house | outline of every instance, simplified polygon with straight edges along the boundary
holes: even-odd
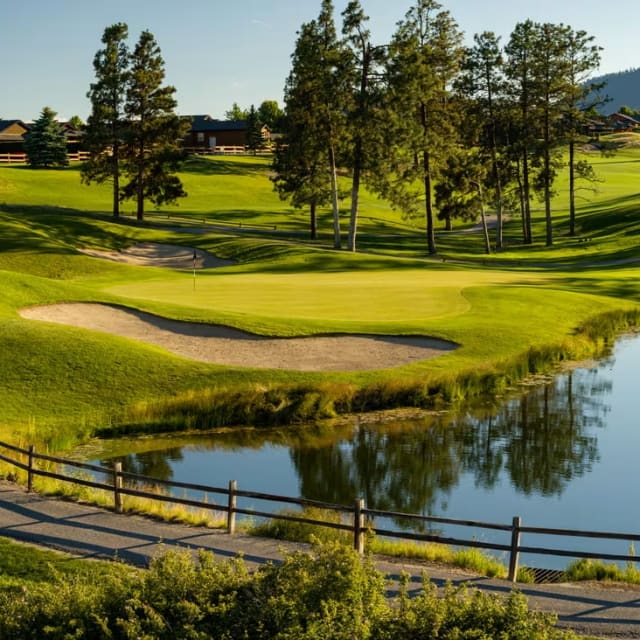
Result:
[[[189,149],[214,151],[216,147],[245,147],[248,141],[247,136],[248,129],[246,120],[236,120],[228,121],[215,119],[208,115],[196,115],[189,117],[192,123],[191,128],[184,141],[184,146]],[[264,124],[261,129],[263,141],[268,142],[270,138],[270,129]]]
[[[29,128],[23,121],[16,119],[12,120],[0,120],[0,153],[6,153],[23,152],[24,135],[28,132]]]
[[[640,127],[640,121],[634,118],[624,114],[620,113],[614,113],[609,116],[609,119],[613,126],[615,130],[620,131],[630,131]]]

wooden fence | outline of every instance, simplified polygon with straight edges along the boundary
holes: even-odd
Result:
[[[0,164],[13,164],[26,163],[26,154],[23,152],[15,152],[13,153],[0,153]],[[88,152],[84,151],[80,151],[73,153],[68,153],[67,156],[69,162],[84,161],[88,159]]]
[[[352,533],[354,549],[363,554],[368,531],[382,537],[403,539],[418,542],[432,542],[466,548],[476,548],[505,552],[509,559],[508,580],[516,582],[520,554],[525,553],[577,558],[589,558],[622,562],[637,562],[637,556],[540,547],[521,545],[522,534],[617,540],[631,543],[640,541],[640,534],[585,531],[523,526],[521,518],[516,515],[510,524],[493,523],[411,514],[366,508],[363,498],[358,498],[349,506],[238,489],[236,480],[229,481],[228,487],[216,487],[165,480],[123,471],[119,461],[110,468],[37,453],[33,446],[25,449],[0,441],[0,448],[16,454],[18,458],[0,453],[0,460],[26,472],[27,476],[27,490],[32,492],[34,476],[41,476],[113,493],[113,505],[116,513],[124,513],[124,496],[134,496],[140,498],[177,504],[226,514],[226,531],[232,535],[236,528],[236,516],[241,515],[258,518],[292,521],[343,530]],[[443,536],[439,534],[383,528],[374,525],[377,518],[406,523],[415,523],[420,527],[442,524],[504,532],[509,541],[504,544],[483,541],[474,536],[466,539]],[[249,509],[238,506],[239,498],[331,511],[341,514],[341,522],[332,522],[305,517],[303,511],[298,514]],[[145,485],[150,488],[155,487],[203,492],[203,500],[173,495],[144,489]],[[105,482],[73,476],[69,469],[86,470],[105,478]],[[223,495],[223,503],[212,503],[207,500],[209,494]]]
[[[195,155],[244,155],[251,152],[244,146],[217,146],[212,148],[200,147],[183,147],[184,152]]]

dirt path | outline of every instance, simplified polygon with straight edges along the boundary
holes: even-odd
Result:
[[[20,486],[0,480],[0,535],[6,537],[71,553],[77,556],[120,560],[145,567],[152,557],[174,548],[205,549],[212,551],[219,562],[241,554],[249,567],[254,568],[264,563],[281,561],[284,553],[309,549],[308,545],[292,543],[240,534],[229,535],[219,530],[168,523],[131,515],[118,515],[111,511],[87,505],[50,498],[27,492]],[[640,638],[640,589],[630,587],[579,583],[551,585],[516,585],[528,598],[530,607],[559,614],[559,626],[573,629],[582,634],[604,638]],[[454,584],[466,584],[497,595],[507,595],[515,586],[506,581],[487,578],[442,565],[411,563],[376,556],[376,567],[386,575],[389,597],[397,594],[399,575],[404,571],[410,575],[410,593],[417,594],[421,587],[421,575],[424,570],[431,580],[442,588],[448,581]]]

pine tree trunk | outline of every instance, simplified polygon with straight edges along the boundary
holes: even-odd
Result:
[[[313,241],[317,239],[317,213],[316,209],[317,209],[315,200],[310,205],[310,237]]]
[[[529,171],[528,152],[525,146],[522,158],[523,175],[522,178],[522,187],[524,211],[524,244],[532,244],[531,218],[530,197],[530,182]]]
[[[575,143],[572,138],[569,143],[569,203],[570,207],[569,218],[569,236],[575,236],[575,217],[576,213],[575,196]]]
[[[341,249],[341,237],[340,232],[339,209],[338,192],[337,177],[337,172],[335,160],[335,153],[332,143],[329,147],[329,159],[331,182],[331,191],[333,215],[334,241],[334,249]]]
[[[144,144],[141,144],[139,150],[139,159],[136,189],[137,195],[136,197],[137,201],[137,220],[141,222],[144,218],[144,175],[145,169],[144,148]]]
[[[356,252],[356,241],[358,214],[359,193],[362,162],[362,141],[358,135],[355,143],[353,177],[352,182],[350,219],[348,239],[348,250],[352,252]]]
[[[434,256],[437,252],[436,250],[435,237],[434,222],[432,197],[430,159],[428,152],[423,152],[424,183],[426,220],[426,229],[428,253]]]
[[[545,211],[546,233],[546,246],[553,246],[553,241],[552,217],[551,204],[551,152],[550,147],[551,143],[550,122],[549,108],[545,109],[544,128],[544,189]],[[549,98],[547,98],[547,103],[549,102]]]
[[[119,146],[115,143],[113,146],[113,159],[112,157],[113,166],[113,218],[118,219],[120,214],[119,205],[120,200],[119,197]]]

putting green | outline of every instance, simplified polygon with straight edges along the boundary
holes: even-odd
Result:
[[[192,276],[174,277],[170,279],[135,283],[111,287],[106,291],[119,296],[202,309],[208,309],[223,313],[258,315],[263,317],[347,321],[418,323],[424,320],[456,316],[469,311],[470,304],[463,294],[465,288],[474,286],[517,285],[533,283],[540,278],[534,274],[510,273],[506,272],[432,271],[427,269],[400,271],[279,274],[224,274],[208,273],[196,274],[195,285]]]

